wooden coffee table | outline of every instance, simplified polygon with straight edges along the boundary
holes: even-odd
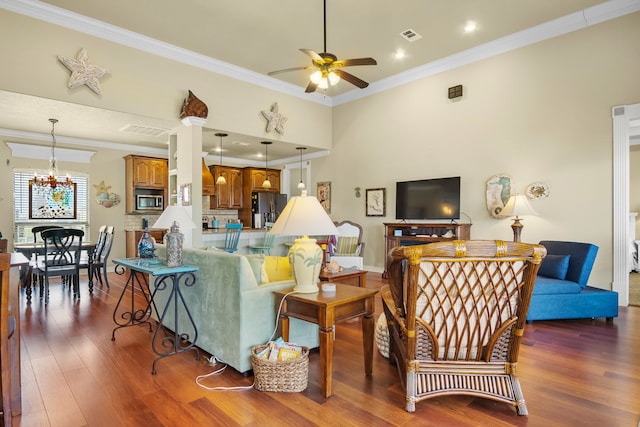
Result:
[[[336,291],[331,293],[321,292],[304,294],[294,293],[287,296],[283,301],[280,316],[280,323],[283,340],[287,341],[289,337],[289,316],[319,325],[320,350],[322,393],[324,397],[331,397],[332,371],[332,360],[335,323],[362,316],[363,349],[364,355],[365,375],[370,376],[372,372],[372,364],[373,352],[375,295],[378,291],[374,289],[366,289],[343,284],[336,284]],[[277,312],[280,302],[292,289],[281,291],[275,291],[275,307]]]
[[[321,272],[319,277],[321,281],[326,281],[334,283],[339,283],[358,286],[359,287],[366,288],[366,270],[360,270],[356,268],[345,268],[341,271],[336,273]]]

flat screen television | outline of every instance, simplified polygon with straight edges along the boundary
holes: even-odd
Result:
[[[396,184],[396,219],[407,220],[440,220],[447,219],[451,220],[460,218],[460,177],[443,178],[398,182]]]

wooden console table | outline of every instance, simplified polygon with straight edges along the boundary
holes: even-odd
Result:
[[[383,278],[388,278],[388,272],[387,255],[394,247],[403,246],[417,245],[449,240],[466,240],[470,239],[470,230],[471,224],[445,223],[384,223],[385,227],[385,269],[382,275]]]
[[[319,325],[322,392],[324,397],[331,397],[333,344],[335,323],[362,316],[363,347],[364,355],[365,375],[370,376],[372,372],[374,326],[374,319],[373,315],[375,307],[374,298],[378,290],[363,288],[337,283],[335,292],[321,292],[305,294],[299,293],[291,293],[292,289],[274,292],[277,312],[280,302],[284,297],[280,317],[282,336],[287,342],[289,335],[289,316]]]

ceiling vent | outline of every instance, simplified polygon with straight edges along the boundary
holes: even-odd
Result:
[[[422,38],[423,37],[411,29],[408,29],[404,31],[399,34],[405,39],[410,42],[413,42]]]
[[[158,128],[141,125],[128,124],[119,130],[122,132],[129,132],[137,134],[142,135],[157,137],[163,136],[169,132],[169,129]]]

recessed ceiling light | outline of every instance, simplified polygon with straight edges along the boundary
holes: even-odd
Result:
[[[400,60],[398,59],[402,59],[406,56],[406,52],[405,51],[401,49],[397,49],[393,55],[395,59]]]
[[[469,33],[474,32],[477,28],[477,24],[473,21],[468,21],[465,26],[464,29],[465,33]]]

